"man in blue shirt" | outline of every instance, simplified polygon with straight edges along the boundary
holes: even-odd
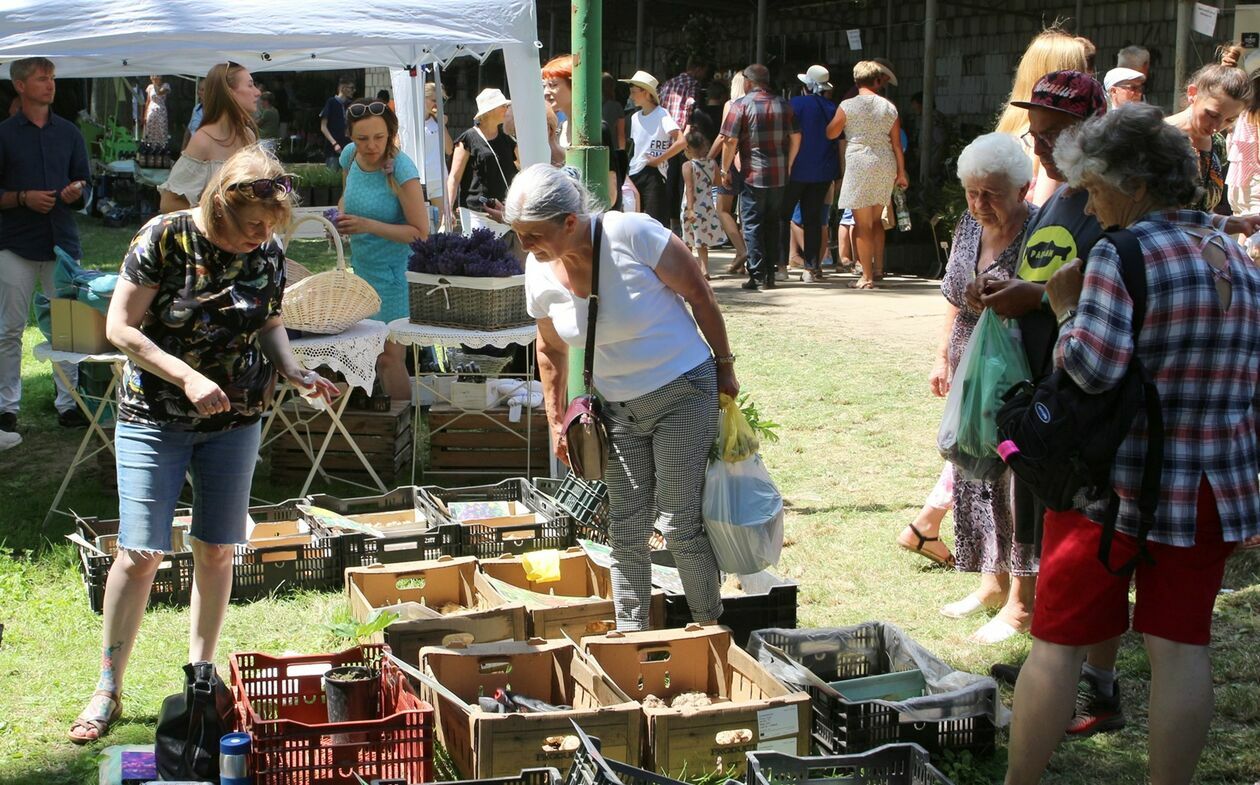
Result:
[[[828,188],[840,175],[838,141],[826,137],[826,126],[835,114],[836,106],[823,95],[831,86],[828,69],[820,65],[811,65],[805,74],[797,74],[804,87],[803,94],[792,98],[790,104],[800,126],[801,140],[799,151],[793,164],[785,196],[783,226],[781,233],[781,258],[788,258],[792,212],[799,202],[804,236],[804,263],[803,282],[810,283],[822,277],[821,263],[825,201]]]
[[[350,141],[346,135],[346,108],[354,98],[355,86],[354,82],[348,79],[344,79],[339,82],[337,94],[328,99],[319,116],[321,133],[325,140],[326,165],[335,172],[340,169],[340,155],[342,150]]]
[[[54,64],[45,58],[25,58],[12,62],[9,73],[21,101],[20,111],[0,124],[0,431],[16,432],[21,390],[22,339],[37,281],[47,296],[52,296],[54,289],[55,246],[77,260],[82,254],[73,211],[81,207],[90,172],[84,139],[74,124],[50,112],[55,94]],[[56,404],[62,426],[79,428],[88,424],[58,377]],[[77,377],[76,366],[67,364],[62,367],[73,384]]]

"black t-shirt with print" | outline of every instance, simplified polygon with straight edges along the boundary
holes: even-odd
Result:
[[[274,238],[248,254],[231,253],[218,248],[196,228],[190,210],[156,216],[134,238],[119,273],[124,280],[158,290],[139,330],[163,351],[178,358],[221,387],[233,405],[229,412],[202,417],[180,387],[128,360],[119,389],[119,417],[121,421],[189,431],[219,431],[255,422],[269,401],[275,373],[259,347],[258,334],[268,320],[279,315],[285,282],[284,251]]]
[[[498,134],[487,142],[478,128],[474,127],[462,134],[454,143],[468,151],[469,158],[462,175],[459,192],[459,205],[477,210],[483,209],[475,200],[480,197],[504,201],[509,187],[517,172],[516,159],[517,142],[500,128]]]

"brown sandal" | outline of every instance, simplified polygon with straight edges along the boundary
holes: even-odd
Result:
[[[955,567],[955,557],[946,550],[946,556],[942,557],[934,552],[924,549],[929,542],[940,542],[940,536],[927,537],[911,522],[908,527],[918,540],[917,544],[913,547],[906,545],[898,540],[898,547],[926,558],[933,563],[950,568]]]
[[[106,735],[114,723],[120,719],[122,711],[120,698],[107,690],[96,690],[92,697],[101,696],[109,698],[114,707],[107,718],[91,717],[86,717],[81,713],[73,722],[68,732],[68,737],[74,744],[87,744],[95,741]]]

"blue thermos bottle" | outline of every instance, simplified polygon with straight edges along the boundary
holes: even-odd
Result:
[[[247,733],[232,733],[222,736],[220,744],[220,785],[253,785],[254,779],[249,769],[249,758],[251,750],[251,736]]]

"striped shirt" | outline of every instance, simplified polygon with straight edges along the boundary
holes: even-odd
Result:
[[[1225,271],[1217,271],[1203,257],[1204,239],[1216,233],[1206,213],[1174,210],[1149,214],[1130,227],[1143,251],[1147,282],[1147,308],[1136,351],[1160,392],[1165,432],[1160,501],[1150,540],[1181,547],[1194,545],[1197,489],[1202,475],[1206,475],[1218,505],[1225,541],[1239,541],[1260,533],[1256,416],[1260,398],[1260,272],[1233,239],[1217,234],[1229,262]],[[1134,352],[1132,332],[1133,301],[1123,285],[1118,251],[1105,237],[1094,245],[1087,263],[1083,289],[1075,316],[1065,323],[1056,346],[1055,361],[1087,392],[1095,393],[1114,387],[1123,376]],[[1121,499],[1117,529],[1135,536],[1138,519],[1136,504],[1146,445],[1146,417],[1140,413],[1117,455],[1111,481]],[[1214,285],[1218,277],[1231,282],[1231,302],[1226,311]]]

